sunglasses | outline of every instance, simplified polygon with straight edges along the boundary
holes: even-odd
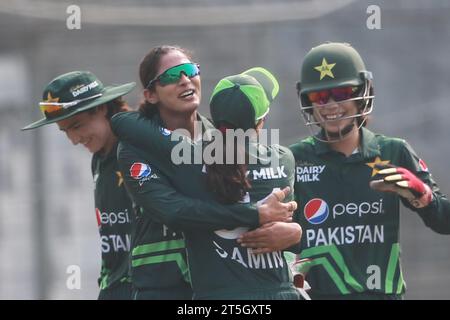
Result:
[[[181,78],[183,73],[186,77],[192,78],[200,74],[200,68],[199,64],[193,63],[185,63],[170,68],[166,70],[158,76],[151,80],[149,82],[146,88],[150,88],[155,82],[159,82],[160,85],[163,86],[170,84],[177,83]]]
[[[326,104],[329,100],[331,96],[335,102],[347,100],[353,98],[358,91],[359,91],[359,87],[351,86],[346,87],[334,88],[327,90],[318,91],[307,93],[307,96],[311,103],[322,104]]]
[[[100,97],[103,94],[101,93],[85,98],[63,103],[53,102],[40,102],[39,104],[41,112],[43,113],[46,118],[52,118],[65,114],[67,110],[71,109],[71,107],[77,106],[79,103]]]

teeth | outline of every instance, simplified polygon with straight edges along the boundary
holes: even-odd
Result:
[[[339,113],[341,114],[327,115],[322,116],[327,120],[333,120],[341,118],[343,115],[343,113]]]
[[[181,98],[183,98],[193,94],[194,92],[194,90],[188,90],[186,91],[181,94],[180,95]]]

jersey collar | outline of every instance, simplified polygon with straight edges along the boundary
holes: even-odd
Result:
[[[360,151],[361,151],[364,158],[365,159],[373,158],[377,156],[381,156],[380,149],[380,147],[376,138],[375,134],[369,130],[363,127],[361,130],[361,136],[362,134],[361,140],[362,142],[360,147]]]

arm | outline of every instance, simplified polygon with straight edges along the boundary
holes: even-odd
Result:
[[[381,191],[398,193],[403,204],[410,209],[417,212],[426,225],[436,232],[443,234],[450,234],[450,203],[446,197],[440,192],[439,188],[433,179],[424,161],[419,158],[411,147],[405,141],[401,145],[401,160],[400,167],[391,165],[381,168],[374,180],[370,184],[372,188]]]
[[[247,232],[240,236],[238,242],[244,247],[254,248],[253,253],[263,253],[283,250],[299,254],[301,250],[301,245],[302,229],[299,223],[295,222],[287,223],[289,222],[270,222],[272,223],[265,224],[255,230]],[[299,221],[297,216],[298,212],[294,212],[293,221]]]
[[[409,144],[405,142],[403,151],[404,155],[403,156],[405,163],[405,167],[413,173],[431,189],[431,202],[426,206],[422,208],[416,208],[407,201],[402,198],[403,204],[412,210],[417,212],[426,225],[436,232],[443,234],[450,234],[450,203],[446,196],[442,194],[436,182],[435,182],[424,161],[419,158]]]
[[[120,142],[118,150],[118,162],[128,189],[135,202],[168,226],[179,230],[194,229],[202,229],[215,230],[224,228],[231,229],[240,226],[257,227],[260,222],[272,221],[277,218],[283,220],[292,216],[292,211],[296,207],[290,203],[281,203],[274,194],[265,204],[256,209],[253,205],[240,204],[225,206],[212,201],[202,201],[184,196],[173,188],[167,178],[159,172],[157,168],[148,166],[145,158],[139,150],[124,142]],[[142,168],[135,167],[133,175],[129,169],[136,163],[144,164]],[[277,195],[284,199],[284,193],[280,191]]]
[[[274,222],[266,224],[255,230],[245,233],[237,240],[242,246],[247,247],[254,248],[253,253],[264,253],[282,250],[286,250],[297,253],[300,253],[300,241],[302,234],[302,229],[299,223]],[[284,157],[281,158],[286,170],[287,180],[292,190],[293,190],[295,171],[295,161],[291,151],[289,149],[283,148]],[[294,196],[293,192],[286,196],[288,200],[291,200]],[[294,215],[294,222],[299,220]]]
[[[151,150],[154,155],[157,155],[158,159],[162,160],[162,163],[170,161],[171,152],[172,148],[179,143],[179,142],[183,137],[176,135],[172,135],[172,132],[160,126],[157,120],[146,118],[138,112],[122,112],[114,115],[110,121],[113,132],[120,140],[134,145],[145,150]]]
[[[301,226],[297,223],[275,222],[266,224],[255,230],[246,233],[240,236],[237,241],[244,247],[254,248],[253,253],[258,254],[282,250],[286,250],[299,253],[298,247],[297,245],[300,241],[302,234]]]

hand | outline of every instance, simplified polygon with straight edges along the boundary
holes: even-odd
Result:
[[[259,219],[260,225],[275,221],[283,221],[287,222],[292,221],[292,217],[294,212],[297,208],[297,204],[294,200],[286,203],[282,202],[285,198],[290,192],[290,187],[287,187],[282,190],[278,190],[271,193],[258,207]]]
[[[372,180],[370,183],[370,187],[375,190],[385,192],[393,192],[398,194],[410,202],[410,204],[416,208],[422,208],[428,206],[432,199],[432,192],[429,186],[420,180],[418,177],[408,170],[404,168],[391,165],[377,165],[378,172],[376,178],[382,178],[377,180]]]
[[[247,232],[240,236],[237,240],[243,247],[248,247],[253,248],[252,253],[257,254],[277,251],[285,249],[299,242],[302,235],[302,229],[300,225],[296,223],[274,222],[266,224],[255,230]]]

